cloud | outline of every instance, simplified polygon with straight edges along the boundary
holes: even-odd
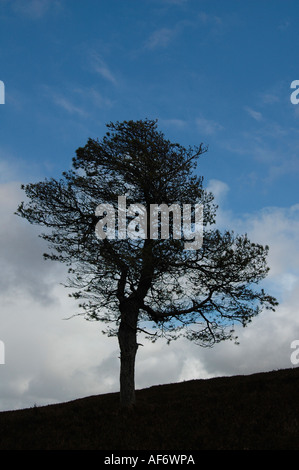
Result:
[[[168,47],[177,37],[181,33],[188,28],[188,30],[193,29],[202,28],[202,25],[207,25],[210,29],[210,33],[217,36],[221,32],[223,28],[223,22],[220,17],[211,15],[204,12],[200,12],[196,15],[193,15],[192,19],[183,19],[179,21],[171,27],[162,27],[153,31],[147,40],[145,44],[145,48],[151,50],[162,49]],[[170,0],[170,4],[182,5],[185,3],[184,0]]]
[[[207,191],[212,193],[214,197],[214,202],[219,208],[217,212],[216,218],[217,226],[220,230],[229,228],[228,224],[230,223],[232,216],[226,205],[226,199],[228,192],[229,194],[230,189],[228,184],[222,181],[215,179],[210,179],[206,188]]]
[[[210,23],[214,25],[221,25],[222,23],[222,19],[218,16],[212,15],[202,11],[200,12],[199,12],[197,16],[201,23],[206,23],[204,24]]]
[[[146,43],[146,48],[153,50],[154,49],[160,48],[164,48],[168,46],[170,42],[174,39],[178,32],[178,28],[172,28],[174,29],[164,27],[153,32],[148,39]]]
[[[290,21],[286,19],[284,20],[278,25],[278,29],[281,31],[285,31],[289,28],[291,23],[290,22]]]
[[[118,379],[116,345],[114,341],[102,336],[98,326],[86,321],[81,316],[68,320],[64,320],[80,312],[77,303],[68,297],[68,291],[62,285],[67,275],[64,266],[51,262],[44,261],[42,254],[48,249],[44,241],[39,238],[40,229],[31,225],[26,221],[14,215],[17,206],[25,198],[18,183],[0,184],[0,213],[1,221],[0,234],[1,238],[0,253],[1,270],[0,275],[0,339],[5,344],[5,364],[0,366],[0,409],[13,409],[63,401],[95,393],[103,393],[117,387]],[[114,365],[115,370],[108,374],[107,363],[110,359]]]
[[[85,102],[87,101],[89,102],[91,106],[98,108],[109,108],[113,106],[113,102],[108,98],[102,95],[99,91],[92,87],[88,88],[79,87],[74,89],[75,94],[80,96]]]
[[[224,182],[214,179],[210,179],[207,187],[207,191],[212,192],[214,196],[215,200],[215,203],[219,205],[223,203],[229,190],[229,186]]]
[[[294,274],[299,275],[299,253],[297,248],[299,244],[299,204],[295,204],[286,208],[271,207],[265,208],[254,215],[249,217],[247,224],[250,231],[255,239],[260,240],[261,243],[270,245],[270,249],[269,260],[271,264],[271,271],[270,276],[278,280],[278,289],[281,279],[284,275],[288,276]]]
[[[15,174],[15,170],[12,167],[12,161],[16,164],[13,156],[4,150],[0,148],[0,183],[4,183],[13,179]]]
[[[217,223],[220,229],[228,228],[240,234],[247,233],[251,241],[270,246],[268,264],[270,271],[263,283],[266,292],[277,297],[280,303],[275,312],[265,311],[252,321],[247,328],[237,327],[240,345],[236,346],[232,343],[222,343],[211,350],[198,351],[199,358],[196,366],[205,376],[216,375],[225,375],[248,374],[260,371],[267,371],[282,368],[288,368],[293,366],[290,359],[291,351],[290,345],[292,341],[299,338],[299,318],[298,313],[299,291],[299,253],[297,248],[299,243],[299,203],[289,207],[268,207],[254,213],[245,214],[241,217],[235,217],[232,211],[224,208],[225,195],[229,189],[226,184],[219,181],[211,180],[208,187],[216,193],[216,200],[219,204]],[[191,351],[190,362],[194,361],[195,353]],[[190,346],[190,351],[194,350]]]
[[[279,96],[277,94],[269,92],[265,92],[262,96],[262,99],[263,103],[267,104],[271,104],[279,102],[280,100]]]
[[[219,16],[204,12],[205,11],[200,11],[195,17],[197,26],[201,29],[205,28],[204,38],[201,41],[201,45],[204,46],[210,41],[215,39],[219,40],[219,36],[220,37],[225,33],[226,33],[232,22],[229,13],[224,20]]]
[[[68,299],[66,290],[56,285],[56,289],[51,293],[55,302],[44,306],[25,295],[22,300],[6,302],[1,308],[1,338],[5,345],[5,364],[0,367],[1,382],[0,387],[0,409],[14,409],[67,401],[77,398],[112,391],[118,391],[118,370],[119,366],[117,345],[115,339],[104,337],[101,333],[99,325],[88,322],[82,317],[77,317],[70,320],[63,319],[77,311],[77,306]]]
[[[173,5],[181,5],[185,4],[190,0],[164,0],[165,3]]]
[[[283,176],[290,175],[294,176],[299,174],[299,163],[297,155],[291,155],[284,160],[280,161],[276,164],[272,164],[269,168],[268,173],[265,179],[264,178],[265,183],[273,183],[282,178]]]
[[[244,213],[242,217],[235,217],[233,213],[226,205],[226,195],[229,191],[229,187],[226,183],[216,180],[210,180],[207,189],[213,192],[216,202],[219,206],[216,219],[217,225],[220,229],[228,228],[239,234],[246,233],[253,242],[269,246],[268,264],[271,269],[266,279],[267,288],[272,289],[272,295],[277,296],[284,301],[294,294],[299,282],[299,253],[297,248],[299,244],[299,202],[289,207],[266,207],[254,213]]]
[[[34,19],[39,19],[43,17],[52,9],[56,9],[61,6],[61,2],[57,0],[26,0],[26,3],[22,0],[14,0],[12,3],[13,10],[17,13],[29,18]]]
[[[114,85],[117,85],[118,81],[115,75],[111,70],[107,64],[96,52],[92,52],[91,55],[91,61],[93,69],[93,70],[103,78],[109,82]]]
[[[222,130],[223,130],[223,126],[217,122],[212,120],[206,119],[202,117],[200,117],[196,119],[196,124],[199,131],[203,133],[208,135],[212,135]]]
[[[187,124],[187,122],[182,119],[178,119],[172,118],[174,119],[161,119],[161,121],[160,122],[167,126],[172,127],[179,129],[183,129]]]
[[[52,93],[52,99],[54,103],[66,111],[70,114],[74,114],[78,115],[82,117],[87,117],[88,113],[82,108],[73,102],[68,98],[60,94],[53,92]]]
[[[45,95],[56,105],[71,115],[78,116],[82,118],[89,118],[93,116],[93,113],[97,113],[98,109],[104,109],[111,108],[114,104],[112,100],[104,96],[94,87],[83,87],[74,85],[64,92],[57,91],[49,86],[45,85],[42,88]]]
[[[43,260],[42,254],[45,247],[38,236],[39,232],[36,228],[28,225],[18,217],[14,213],[21,201],[25,199],[25,195],[20,189],[20,184],[16,183],[7,183],[0,185],[0,214],[2,223],[0,229],[1,240],[0,253],[1,262],[0,281],[0,289],[3,294],[2,299],[12,299],[16,301],[25,297],[31,299],[44,305],[52,303],[52,290],[55,285],[55,280],[52,276],[56,270],[57,266],[53,266],[49,271],[49,267]]]
[[[281,102],[283,103],[285,100],[286,90],[290,90],[290,83],[284,80],[280,80],[268,85],[265,90],[256,94],[257,100],[259,106],[264,105],[272,105]]]
[[[0,339],[5,343],[5,364],[0,366],[0,409],[13,409],[66,401],[95,394],[119,391],[119,352],[116,338],[109,338],[101,334],[102,324],[85,321],[81,316],[67,320],[63,320],[79,312],[76,302],[68,297],[68,290],[59,284],[65,280],[65,272],[62,266],[42,260],[43,241],[38,238],[39,229],[12,214],[23,195],[17,183],[0,184],[1,243],[0,247],[1,269],[0,281],[1,323]],[[239,218],[224,206],[229,187],[225,182],[216,179],[209,181],[208,187],[216,197],[221,226],[232,229],[237,233],[248,233],[250,240],[270,246],[269,261],[270,273],[265,283],[266,292],[279,297],[280,305],[275,313],[264,312],[246,328],[236,327],[241,345],[237,346],[230,342],[222,343],[211,349],[203,349],[185,340],[178,340],[168,345],[163,340],[153,344],[144,340],[142,336],[137,340],[145,346],[138,348],[136,363],[136,388],[142,388],[157,384],[212,377],[251,373],[291,367],[291,342],[299,337],[299,318],[298,314],[299,292],[299,205],[282,208],[271,207]]]
[[[251,108],[247,107],[245,107],[245,109],[250,116],[257,121],[261,121],[262,119],[262,114],[260,112],[256,111]]]

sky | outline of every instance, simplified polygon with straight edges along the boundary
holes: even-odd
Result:
[[[291,101],[291,83],[299,78],[297,52],[299,41],[298,17],[299,7],[297,0],[0,0],[0,79],[5,87],[0,106],[0,340],[5,353],[0,365],[0,411],[46,405],[119,390],[119,354],[117,340],[102,335],[102,324],[87,321],[81,316],[70,317],[80,311],[62,284],[66,278],[65,267],[43,260],[42,254],[48,250],[39,235],[40,229],[17,217],[14,212],[24,197],[19,185],[60,177],[62,172],[69,169],[77,148],[85,145],[89,137],[102,139],[107,123],[133,119],[158,119],[158,126],[168,139],[186,146],[208,145],[208,152],[199,160],[198,173],[204,176],[204,186],[212,191],[219,206],[217,223],[220,228],[248,234],[252,241],[269,245],[269,274],[263,286],[281,302],[275,312],[262,312],[246,329],[238,328],[239,345],[226,341],[211,349],[201,348],[183,339],[170,344],[142,342],[136,358],[136,388],[186,380],[248,374],[297,367],[296,361],[291,362],[292,342],[299,339],[299,190],[299,105]]]

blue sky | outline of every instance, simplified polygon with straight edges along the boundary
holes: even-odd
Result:
[[[291,1],[167,1],[162,0],[126,1],[37,0],[33,1],[1,0],[1,78],[6,86],[6,106],[1,109],[1,148],[24,167],[24,178],[42,177],[46,174],[59,174],[68,166],[76,148],[84,144],[89,136],[101,137],[105,131],[105,124],[110,121],[148,117],[159,119],[159,125],[169,138],[187,145],[203,142],[209,146],[209,154],[203,158],[200,170],[206,179],[222,179],[230,185],[229,200],[238,211],[257,209],[266,205],[289,205],[296,199],[298,170],[297,147],[297,109],[290,101],[290,84],[297,76],[295,53],[299,35],[295,20],[299,5]]]
[[[20,184],[60,176],[61,172],[69,168],[76,149],[89,139],[104,136],[106,122],[157,117],[159,127],[169,139],[187,146],[203,143],[209,147],[198,168],[206,186],[214,191],[219,206],[219,224],[224,227],[250,233],[257,242],[269,243],[271,275],[268,284],[283,303],[271,320],[263,317],[242,333],[243,345],[236,350],[224,345],[209,354],[184,344],[171,349],[153,345],[140,354],[140,364],[147,364],[138,375],[140,387],[162,382],[290,367],[290,344],[298,332],[297,307],[299,279],[298,235],[299,219],[299,106],[291,103],[291,82],[299,78],[296,54],[299,37],[298,20],[299,2],[290,0],[127,0],[0,0],[0,79],[5,83],[5,104],[0,106],[0,187],[2,223],[1,231],[2,291],[2,338],[6,347],[6,364],[0,366],[3,377],[0,393],[0,409],[28,406],[33,402],[46,403],[118,389],[117,345],[101,338],[98,327],[73,322],[61,325],[61,319],[74,308],[57,281],[65,275],[56,267],[45,266],[41,256],[43,246],[36,236],[37,231],[11,215],[22,198],[19,189]],[[160,355],[164,357],[164,365],[156,372]],[[261,345],[252,352],[252,338]],[[19,352],[29,351],[26,359]],[[72,352],[75,343],[78,356]],[[274,348],[273,340],[281,346]]]

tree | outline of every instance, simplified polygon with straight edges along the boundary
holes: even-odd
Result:
[[[67,264],[70,274],[66,286],[73,288],[72,296],[82,300],[80,306],[87,319],[105,322],[107,326],[105,333],[117,335],[120,349],[120,400],[122,406],[132,406],[135,402],[135,359],[138,346],[137,333],[142,332],[154,342],[160,337],[166,338],[168,342],[182,335],[201,346],[211,346],[224,340],[235,339],[234,324],[239,321],[244,327],[264,308],[273,310],[277,303],[275,298],[256,288],[257,284],[266,277],[269,269],[266,262],[269,247],[250,242],[247,235],[236,235],[228,230],[222,233],[214,227],[216,212],[213,195],[203,188],[203,178],[195,173],[198,160],[208,149],[202,145],[186,148],[177,143],[172,143],[158,130],[157,121],[145,120],[107,124],[107,131],[101,141],[89,138],[85,146],[77,149],[71,170],[63,173],[61,179],[51,179],[22,186],[28,199],[26,204],[22,202],[16,213],[32,223],[47,227],[41,236],[48,242],[51,252],[44,255],[46,259],[56,260]],[[195,231],[195,207],[201,207],[204,233],[201,245],[186,249],[186,242]],[[155,219],[154,228],[152,207],[168,209],[169,223],[167,236],[162,236],[162,216]],[[189,208],[190,231],[177,230],[177,222],[183,222],[183,208]],[[179,215],[174,210],[182,209]]]

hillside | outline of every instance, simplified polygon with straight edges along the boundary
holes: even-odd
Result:
[[[61,404],[0,413],[0,450],[54,450],[89,449],[117,451],[124,450],[170,450],[175,451],[198,450],[276,450],[299,449],[299,368],[243,376],[225,377],[156,386],[137,391],[137,404],[135,409],[128,413],[121,413],[118,408],[118,393],[106,394],[84,398]]]

